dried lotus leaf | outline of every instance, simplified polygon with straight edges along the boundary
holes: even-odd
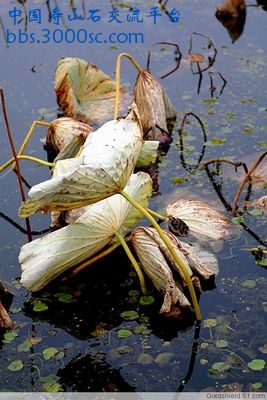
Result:
[[[182,310],[187,311],[192,311],[191,304],[174,281],[173,274],[156,242],[153,239],[148,231],[148,228],[139,227],[132,232],[131,237],[131,242],[136,253],[141,262],[144,271],[157,289],[164,294],[164,301],[159,313],[169,314],[174,306],[177,310],[177,313]]]
[[[144,134],[144,138],[148,140],[157,140],[163,143],[164,141],[169,142],[170,140],[167,124],[167,114],[169,118],[175,118],[176,116],[175,112],[167,95],[159,83],[148,70],[144,70],[139,73],[134,88],[134,98],[139,112]]]
[[[62,117],[52,121],[47,131],[46,140],[46,146],[52,149],[58,153],[62,150],[76,137],[80,137],[84,143],[88,136],[94,129],[88,125],[68,117]]]
[[[124,189],[135,166],[143,143],[142,132],[134,104],[131,111],[126,118],[107,122],[96,131],[92,132],[87,138],[80,156],[72,159],[68,159],[56,162],[57,168],[64,169],[65,173],[53,177],[49,180],[40,183],[32,187],[28,194],[29,200],[21,206],[19,213],[20,217],[26,217],[40,210],[47,212],[55,210],[60,211],[68,210],[77,208],[94,203],[110,196]]]
[[[182,219],[186,223],[189,228],[191,233],[198,236],[198,235],[211,239],[216,240],[224,238],[232,232],[232,228],[229,219],[218,212],[206,203],[200,201],[184,199],[181,199],[168,206],[166,212],[168,217],[173,217]]]
[[[84,213],[73,223],[68,226],[58,230],[24,245],[21,250],[19,257],[19,261],[22,269],[21,284],[30,291],[38,291],[63,272],[89,258],[98,252],[114,238],[114,234],[118,231],[122,234],[127,233],[128,223],[127,218],[131,213],[130,220],[133,223],[132,205],[119,194],[98,202],[88,207]],[[137,174],[132,175],[124,191],[136,200],[140,199],[140,192],[145,206],[151,193],[151,182],[150,177],[146,174],[141,172]],[[140,214],[136,213],[134,223],[140,218]],[[146,193],[143,192],[146,187]],[[124,227],[121,226],[125,223]]]
[[[67,58],[59,59],[56,70],[54,86],[58,104],[66,116],[70,117],[89,124],[93,126],[98,126],[110,119],[113,114],[116,89],[115,82],[107,75],[96,66],[78,58]]]

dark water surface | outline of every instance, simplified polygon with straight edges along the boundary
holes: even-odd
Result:
[[[266,341],[267,282],[266,269],[257,265],[253,256],[244,249],[258,245],[257,239],[266,240],[266,214],[255,216],[247,214],[244,222],[254,232],[250,233],[237,226],[237,235],[214,249],[219,261],[220,272],[216,279],[216,288],[201,294],[200,303],[204,320],[211,319],[214,326],[210,328],[202,324],[197,355],[189,381],[185,386],[180,384],[188,373],[195,328],[190,324],[175,323],[157,316],[162,300],[154,291],[155,302],[151,305],[141,305],[138,282],[127,259],[120,250],[75,278],[63,283],[59,280],[48,286],[44,292],[32,295],[18,285],[20,267],[17,259],[20,248],[27,240],[27,236],[2,217],[0,221],[0,279],[14,295],[10,314],[15,323],[14,330],[0,337],[0,391],[178,391],[201,391],[207,389],[221,391],[267,391],[266,368],[256,372],[246,366],[253,359],[266,360]],[[191,73],[189,63],[182,60],[180,69],[162,81],[178,113],[177,122],[173,131],[174,140],[169,151],[160,164],[159,177],[159,193],[152,198],[151,208],[162,211],[170,201],[184,197],[198,198],[208,201],[227,214],[205,171],[193,171],[188,167],[197,163],[202,147],[202,136],[198,126],[194,124],[185,126],[189,134],[185,139],[184,161],[182,166],[179,151],[178,129],[185,112],[192,111],[202,119],[207,130],[208,139],[203,158],[224,157],[252,162],[267,149],[266,79],[267,67],[267,12],[250,0],[243,33],[234,43],[223,26],[214,16],[218,2],[213,0],[171,1],[167,3],[168,11],[175,7],[181,11],[180,24],[170,24],[167,15],[155,26],[149,21],[132,30],[144,32],[144,44],[90,45],[59,43],[5,45],[3,30],[13,29],[8,12],[13,6],[22,9],[18,1],[1,1],[0,85],[4,88],[10,121],[17,148],[21,142],[32,121],[41,117],[48,121],[54,119],[58,112],[53,87],[54,72],[58,58],[77,56],[97,65],[107,73],[114,76],[116,55],[124,50],[135,56],[140,64],[145,66],[148,48],[157,41],[170,41],[177,42],[183,55],[187,55],[191,32],[199,32],[213,39],[218,50],[216,61],[211,70],[222,74],[227,83],[221,95],[222,82],[218,74],[213,75],[216,88],[211,99],[209,74],[204,71],[200,91],[198,95],[198,76]],[[20,199],[15,173],[10,172],[0,175],[1,194],[0,212],[24,227],[17,215]],[[69,1],[28,1],[26,9],[40,8],[44,16],[43,25],[33,28],[40,31],[44,27],[55,29],[55,25],[48,22],[48,4],[53,9],[57,3],[66,16],[70,12]],[[88,0],[84,2],[86,9],[99,8],[106,13],[114,6],[119,6],[122,13],[130,6],[137,6],[147,12],[154,2],[124,1],[98,1],[97,6]],[[154,54],[150,70],[159,78],[174,67],[173,56],[170,51],[157,50]],[[233,168],[223,168],[223,177],[218,178],[226,199],[231,202],[238,184],[238,177]],[[21,163],[24,177],[32,185],[49,177],[49,170],[25,161]],[[27,154],[46,158],[40,139],[45,136],[44,128],[38,128],[27,149]],[[0,122],[1,164],[11,156],[1,115]],[[38,214],[31,219],[33,229],[37,231],[49,227],[49,217]],[[134,86],[135,70],[125,62],[121,78],[126,85]],[[194,39],[194,52],[205,54],[210,51],[204,38],[198,37]],[[126,310],[135,310],[139,316],[136,320],[126,321],[119,315]],[[252,190],[251,199],[255,200],[266,193],[266,184]],[[8,369],[15,360],[21,360],[23,367],[13,373]],[[225,368],[218,373],[210,370],[213,363],[224,362]],[[48,310],[38,312],[33,309],[38,300],[46,305]],[[129,329],[132,334],[126,338],[119,338],[119,329]],[[111,30],[110,24],[103,22],[98,29],[105,33]],[[78,10],[82,13],[82,1],[74,1]],[[130,27],[126,24],[116,30],[131,31]],[[65,304],[63,294],[69,294],[70,301]],[[23,32],[25,20],[21,20],[19,26]]]

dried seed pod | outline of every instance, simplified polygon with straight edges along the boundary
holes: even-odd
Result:
[[[168,221],[168,225],[170,232],[176,236],[186,236],[189,234],[190,230],[188,226],[184,221],[179,218],[175,217],[177,218],[171,216]]]

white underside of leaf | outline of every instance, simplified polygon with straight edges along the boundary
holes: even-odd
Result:
[[[140,213],[132,210],[132,206],[121,195],[117,194],[107,199],[103,200],[87,208],[86,210],[77,221],[64,228],[58,230],[24,245],[21,250],[19,257],[19,261],[22,269],[21,284],[31,291],[38,291],[46,285],[57,276],[71,267],[74,266],[95,254],[111,241],[114,237],[114,233],[118,231],[124,234],[127,232],[131,223],[135,223],[140,217]],[[147,174],[141,172],[131,176],[129,183],[125,189],[128,194],[136,200],[142,202],[145,207],[152,190],[151,180]]]
[[[51,179],[36,185],[28,192],[29,200],[23,204],[20,210],[20,216],[24,217],[32,214],[41,209],[45,211],[58,210],[66,210],[81,207],[85,205],[91,204],[110,196],[124,189],[135,166],[142,146],[142,133],[138,122],[136,119],[133,109],[130,114],[124,119],[108,122],[88,137],[81,153],[77,158],[58,161],[57,168],[61,171],[66,170],[65,174],[57,174]]]

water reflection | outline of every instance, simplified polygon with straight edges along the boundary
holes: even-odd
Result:
[[[228,3],[224,2],[222,5],[217,8],[215,16],[222,24],[226,28],[233,43],[242,35],[244,28],[246,20],[246,9],[245,2],[241,3],[245,6],[243,7],[230,7]]]
[[[97,353],[94,357],[89,354],[85,356],[77,356],[64,367],[57,372],[57,376],[60,378],[59,382],[63,387],[70,388],[74,391],[81,392],[134,392],[135,388],[126,382],[121,375],[118,369],[113,368],[106,360],[106,356],[105,351],[101,353]]]

